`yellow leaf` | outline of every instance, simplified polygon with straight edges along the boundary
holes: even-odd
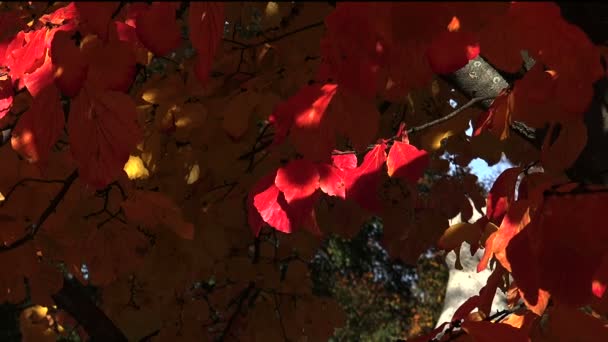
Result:
[[[246,132],[249,126],[249,119],[257,103],[255,95],[253,92],[247,91],[239,94],[230,100],[228,105],[223,112],[223,118],[222,127],[230,137],[236,140],[240,139]]]
[[[440,247],[446,250],[453,250],[451,249],[459,250],[461,244],[465,241],[472,245],[478,243],[481,233],[481,232],[477,225],[469,223],[464,222],[462,223],[458,223],[449,227],[443,234],[438,243]]]
[[[144,89],[142,95],[142,99],[151,104],[164,104],[168,102],[176,102],[177,98],[184,96],[185,92],[184,91],[185,86],[179,74],[176,73],[169,75],[165,78],[160,78],[152,79],[144,85]]]
[[[23,310],[20,316],[20,328],[22,336],[22,341],[41,342],[51,341],[55,342],[58,336],[57,336],[51,327],[51,323],[47,318],[48,308],[38,305],[36,305]]]
[[[141,158],[137,156],[129,156],[129,160],[127,162],[124,167],[124,171],[126,172],[130,180],[137,179],[145,179],[149,177],[149,172],[146,168]]]
[[[263,21],[264,27],[268,28],[279,27],[282,17],[280,11],[279,3],[271,1],[267,3],[264,13]]]

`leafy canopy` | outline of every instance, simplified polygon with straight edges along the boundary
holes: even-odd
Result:
[[[601,218],[608,208],[607,188],[573,183],[566,175],[589,140],[583,117],[592,100],[594,83],[606,76],[601,51],[580,28],[564,20],[555,3],[437,3],[433,2],[315,3],[250,3],[2,2],[0,16],[0,123],[4,143],[0,150],[0,266],[0,300],[18,304],[26,299],[37,305],[20,317],[27,336],[40,341],[54,338],[79,321],[82,333],[101,340],[191,340],[236,338],[240,340],[325,339],[345,321],[335,302],[314,296],[306,264],[292,261],[310,260],[324,235],[333,232],[349,238],[372,213],[384,219],[383,244],[390,254],[412,265],[429,246],[458,251],[463,241],[485,253],[477,269],[494,269],[485,287],[458,310],[453,320],[420,339],[495,341],[575,339],[581,341],[607,340],[608,231]],[[500,71],[518,77],[495,97],[468,98],[454,89],[450,76],[482,57]],[[463,167],[476,156],[495,164],[504,152],[516,166],[501,173],[486,198],[472,174],[450,177],[446,154]],[[73,306],[75,281],[100,287],[98,302]],[[548,130],[538,150],[512,131],[515,123]],[[498,289],[508,293],[512,308],[508,318],[491,316],[491,300]],[[466,221],[485,206],[485,216],[474,222],[448,227],[448,220],[458,214]],[[536,63],[524,69],[523,51]],[[60,310],[50,322],[48,307]],[[449,102],[467,103],[454,111]],[[464,134],[471,121],[474,135]]]

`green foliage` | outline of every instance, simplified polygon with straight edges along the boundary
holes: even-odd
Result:
[[[386,251],[379,243],[383,233],[382,222],[375,217],[364,226],[358,234],[350,240],[331,235],[324,243],[315,256],[311,265],[314,292],[319,295],[333,296],[342,307],[347,316],[346,325],[335,332],[332,340],[343,341],[359,340],[364,341],[388,341],[411,335],[410,333],[431,329],[440,313],[448,275],[447,269],[440,255],[430,251],[422,256],[416,268],[390,259]]]

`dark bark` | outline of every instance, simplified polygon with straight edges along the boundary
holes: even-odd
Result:
[[[86,292],[82,284],[76,279],[72,277],[66,277],[62,288],[55,294],[52,297],[59,308],[67,312],[75,318],[82,326],[86,331],[90,338],[90,342],[104,341],[115,342],[128,341],[126,337],[93,301]]]

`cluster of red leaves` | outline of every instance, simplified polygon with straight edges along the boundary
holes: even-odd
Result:
[[[99,3],[71,3],[32,22],[30,26],[18,25],[19,20],[4,12],[0,21],[4,32],[0,42],[0,65],[8,71],[0,86],[0,118],[10,111],[15,91],[25,88],[33,97],[32,105],[18,120],[11,141],[13,148],[30,161],[45,164],[52,147],[63,132],[66,118],[62,96],[71,99],[66,122],[72,154],[79,167],[80,176],[87,183],[97,188],[103,187],[117,178],[134,147],[142,138],[140,125],[137,121],[135,102],[127,93],[135,78],[137,63],[147,64],[147,51],[162,56],[178,48],[182,44],[181,30],[172,14],[178,9],[179,3],[128,4],[119,21],[112,16],[122,6],[117,2]],[[195,73],[201,82],[207,81],[212,61],[223,33],[223,5],[219,3],[192,3],[189,14],[190,39],[194,48],[199,52]],[[5,35],[15,27],[21,29],[12,35]]]
[[[319,198],[319,190],[327,195],[355,201],[359,206],[372,212],[379,212],[381,208],[378,198],[377,190],[380,185],[384,165],[387,164],[389,176],[398,177],[414,183],[421,177],[429,162],[427,153],[414,147],[406,141],[395,141],[391,147],[387,158],[387,143],[383,140],[367,152],[361,164],[357,167],[357,158],[355,153],[346,153],[342,154],[338,151],[332,157],[332,163],[312,162],[305,159],[294,160],[263,178],[253,188],[248,197],[249,213],[249,223],[254,234],[258,235],[264,222],[282,232],[290,233],[295,229],[302,226],[316,234],[321,234],[316,222],[314,207]]]
[[[388,165],[388,176],[402,178],[411,183],[416,183],[429,165],[429,157],[426,151],[418,149],[410,144],[403,130],[399,135],[402,139],[393,141],[387,157],[387,140],[382,140],[366,153],[362,163],[358,167],[356,152],[324,151],[333,147],[336,132],[327,127],[332,119],[327,110],[329,103],[338,91],[338,85],[332,83],[323,85],[313,85],[305,87],[292,97],[277,107],[270,120],[276,127],[275,143],[283,142],[288,134],[292,138],[297,148],[305,155],[305,159],[294,160],[258,181],[249,194],[249,223],[253,232],[257,237],[264,223],[284,233],[289,233],[301,226],[317,234],[321,233],[316,222],[314,207],[320,195],[319,190],[327,195],[355,201],[362,208],[378,214],[382,209],[377,197],[384,165]],[[364,117],[368,109],[351,107],[350,114],[361,113]],[[323,155],[331,158],[333,162],[311,161],[322,159]],[[311,141],[317,142],[314,146]]]

